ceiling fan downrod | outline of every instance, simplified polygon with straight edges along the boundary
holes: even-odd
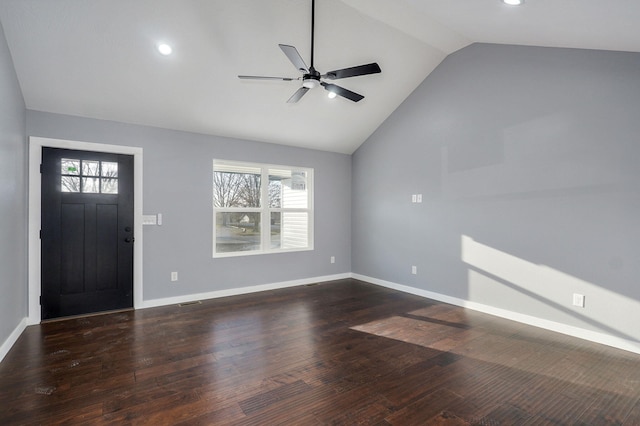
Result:
[[[314,49],[315,19],[315,0],[312,0],[311,13],[311,52],[309,72],[303,75],[303,81],[302,86],[308,89],[312,89],[319,86],[321,82],[320,81],[321,76],[319,72],[314,68]]]
[[[315,0],[312,0],[311,21],[311,57],[310,70],[315,70],[314,67],[314,45],[315,23]]]

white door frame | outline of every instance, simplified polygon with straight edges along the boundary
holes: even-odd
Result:
[[[48,147],[120,154],[133,155],[134,159],[134,236],[136,241],[134,245],[133,286],[133,299],[134,309],[142,308],[143,298],[142,259],[143,249],[142,214],[142,181],[143,149],[139,147],[112,145],[37,137],[29,137],[29,196],[28,203],[29,207],[28,244],[28,284],[29,288],[28,301],[29,305],[27,325],[39,324],[41,320],[40,298],[41,294],[41,246],[40,241],[41,219],[41,181],[40,166],[42,159],[42,147]]]

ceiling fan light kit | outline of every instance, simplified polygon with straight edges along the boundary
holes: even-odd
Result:
[[[312,89],[319,86],[320,84],[319,80],[318,80],[310,78],[308,79],[303,79],[303,87],[305,87],[309,89]]]
[[[270,80],[279,80],[283,81],[302,80],[302,86],[289,98],[288,103],[297,103],[306,93],[306,92],[319,86],[323,86],[329,93],[330,98],[340,96],[357,103],[365,97],[335,84],[325,83],[322,79],[334,80],[339,79],[366,75],[380,73],[381,69],[377,63],[373,63],[331,71],[325,74],[322,74],[314,68],[314,44],[315,22],[315,0],[312,0],[311,27],[311,66],[308,67],[295,47],[290,45],[279,44],[280,48],[297,70],[303,74],[302,77],[295,78],[285,77],[238,75],[239,79]]]

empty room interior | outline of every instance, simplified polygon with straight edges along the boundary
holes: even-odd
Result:
[[[587,0],[180,0],[0,0],[0,297],[0,424],[492,425],[640,425],[640,2]]]

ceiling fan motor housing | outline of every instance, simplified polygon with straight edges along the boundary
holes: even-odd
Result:
[[[312,89],[319,86],[320,84],[320,78],[321,76],[319,72],[312,67],[310,67],[309,74],[305,74],[303,77],[303,81],[302,86],[308,88],[308,89]]]

